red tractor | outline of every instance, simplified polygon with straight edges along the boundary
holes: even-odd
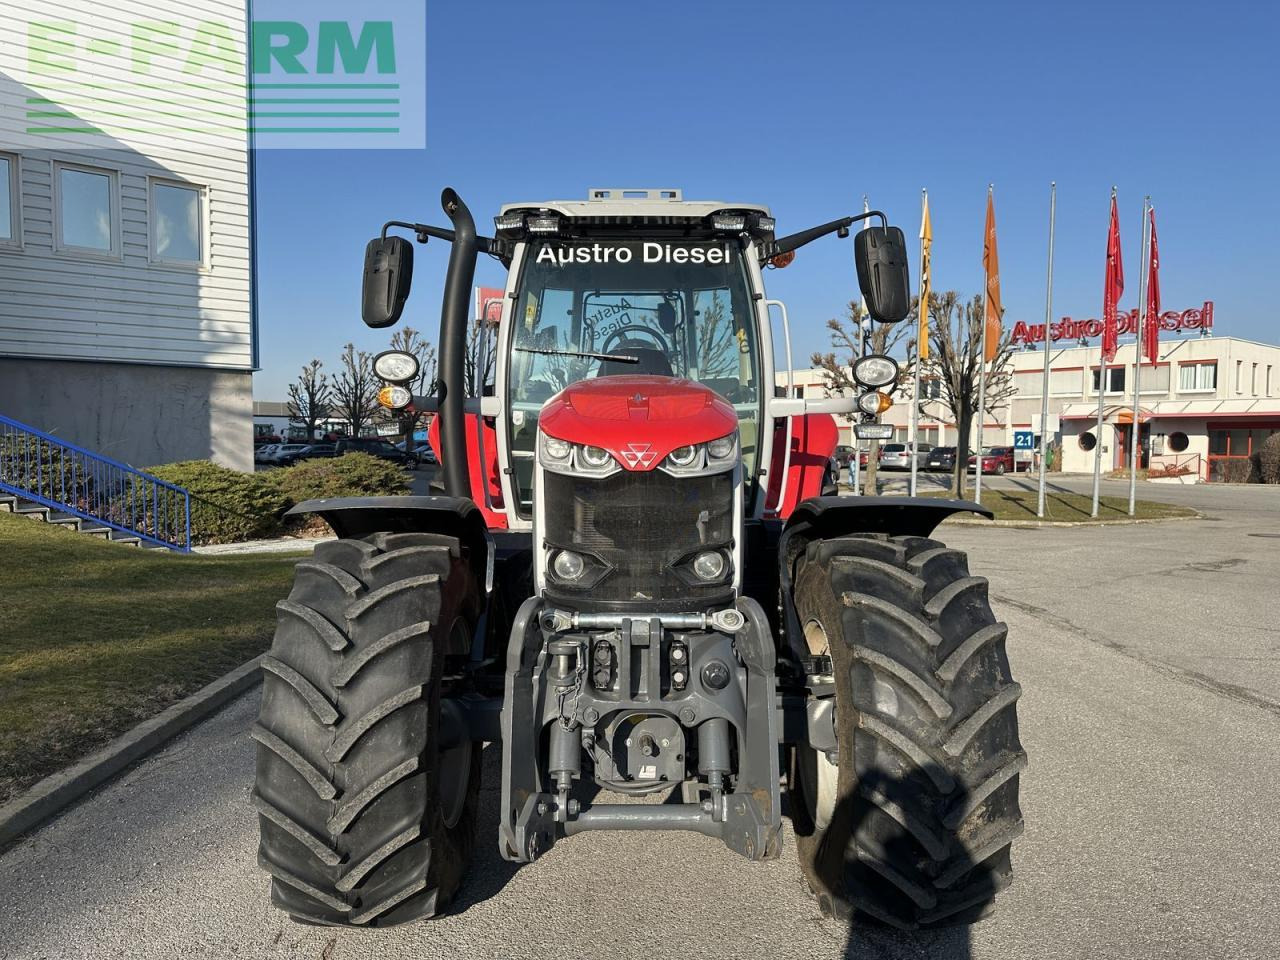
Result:
[[[1017,786],[1023,766],[1003,624],[992,617],[985,580],[970,575],[965,557],[930,536],[947,515],[983,508],[957,500],[830,496],[829,459],[838,438],[833,412],[856,417],[860,437],[884,437],[876,419],[899,372],[889,357],[863,356],[854,366],[859,398],[797,398],[778,378],[792,367],[786,308],[764,296],[763,268],[788,264],[800,246],[873,218],[854,238],[859,287],[875,321],[898,322],[910,312],[905,240],[878,212],[841,219],[779,238],[767,207],[684,200],[678,190],[592,190],[587,200],[504,205],[492,237],[478,236],[468,208],[451,189],[442,198],[451,228],[393,221],[366,250],[363,319],[374,328],[397,322],[410,289],[413,245],[390,228],[451,244],[441,317],[439,389],[432,432],[445,495],[308,501],[292,511],[321,515],[339,535],[299,564],[265,668],[254,801],[261,820],[260,864],[272,877],[272,902],[302,922],[381,927],[442,913],[463,885],[475,838],[482,744],[501,745],[500,852],[524,863],[549,854],[557,840],[594,830],[681,830],[714,836],[751,861],[780,855],[783,783],[805,878],[824,912],[915,929],[973,922],[1010,878],[1009,845],[1022,829]],[[480,252],[509,267],[490,382],[465,395],[469,296]],[[388,407],[434,406],[406,389],[418,371],[414,356],[389,351],[375,360]]]

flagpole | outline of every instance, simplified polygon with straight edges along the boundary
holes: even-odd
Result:
[[[1098,402],[1095,437],[1094,475],[1093,480],[1091,518],[1097,518],[1099,511],[1101,468],[1101,460],[1103,443],[1104,401],[1106,385],[1107,365],[1106,351],[1107,343],[1107,324],[1106,305],[1104,301],[1103,335],[1101,341],[1099,375],[1097,387]],[[1117,190],[1113,184],[1111,199],[1112,207],[1114,208]],[[1108,255],[1110,261],[1110,247]]]
[[[913,380],[911,420],[909,433],[910,469],[909,496],[913,497],[917,496],[918,461],[918,426],[920,402],[920,377],[921,357],[920,336],[921,322],[920,317],[927,314],[927,290],[924,284],[925,256],[923,222],[920,240],[920,275],[922,283],[918,303],[917,331]],[[922,188],[922,203],[927,203],[927,190]]]
[[[1136,474],[1138,466],[1138,451],[1140,444],[1140,380],[1144,327],[1147,309],[1146,290],[1149,267],[1150,237],[1148,210],[1150,206],[1149,194],[1143,201],[1143,239],[1139,281],[1139,308],[1135,354],[1134,391],[1133,413],[1131,427],[1129,458],[1129,490],[1128,513],[1131,517],[1136,514]]]
[[[1054,238],[1056,207],[1056,182],[1051,182],[1051,192],[1049,218],[1048,263],[1047,270],[1044,345],[1045,351],[1042,384],[1042,395],[1040,433],[1040,464],[1038,482],[1038,499],[1037,516],[1042,519],[1045,514],[1046,496],[1047,448],[1050,372],[1050,359],[1051,345],[1050,328],[1052,313]]]

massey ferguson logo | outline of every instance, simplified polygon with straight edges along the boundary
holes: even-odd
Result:
[[[638,466],[648,468],[656,458],[656,454],[653,452],[650,444],[631,443],[620,449],[620,455],[628,466],[633,469]]]

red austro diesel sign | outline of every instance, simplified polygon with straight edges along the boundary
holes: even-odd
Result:
[[[1161,331],[1180,332],[1187,330],[1211,329],[1213,325],[1213,301],[1205,301],[1202,308],[1162,312],[1159,318]],[[1078,320],[1065,317],[1060,321],[1049,325],[1051,340],[1090,338],[1101,337],[1104,323],[1098,319]],[[1044,341],[1045,325],[1018,322],[1014,327],[1011,338],[1013,344],[1039,343]],[[1139,322],[1139,310],[1135,308],[1126,312],[1117,312],[1118,334],[1136,334]]]

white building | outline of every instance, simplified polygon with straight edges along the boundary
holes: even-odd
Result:
[[[1248,458],[1268,435],[1280,432],[1280,347],[1237,338],[1208,336],[1210,327],[1189,326],[1180,334],[1177,329],[1162,332],[1157,363],[1141,365],[1139,418],[1143,465],[1156,469],[1173,467],[1207,481],[1243,479]],[[1049,440],[1060,442],[1064,472],[1092,472],[1097,438],[1099,347],[1060,339],[1049,351]],[[1043,326],[1015,328],[1015,341],[1021,341],[1011,355],[1014,394],[985,420],[983,442],[992,446],[1012,446],[1015,432],[1031,432],[1039,440],[1045,354],[1035,341],[1043,341]],[[1108,367],[1103,403],[1102,462],[1106,472],[1126,465],[1132,432],[1135,341],[1129,337]],[[938,385],[923,383],[919,441],[937,445],[955,445],[957,429],[945,405],[937,400]],[[895,426],[895,440],[906,440],[910,429],[910,383],[894,392],[895,404],[881,419]],[[797,370],[795,382],[807,392],[824,390],[821,370]],[[1072,333],[1096,337],[1093,327],[1065,319]],[[851,424],[841,421],[841,443],[850,443]],[[1212,304],[1201,310],[1183,312],[1208,315],[1212,325]],[[1065,331],[1054,323],[1053,334]]]
[[[46,10],[48,20],[68,20],[42,55],[51,63],[48,83],[28,70],[27,27],[19,20],[0,29],[0,134],[0,413],[95,451],[139,467],[178,460],[211,458],[229,466],[252,470],[252,372],[257,365],[252,266],[252,169],[246,132],[214,138],[183,134],[182,128],[133,132],[120,113],[150,89],[201,92],[186,59],[164,55],[166,47],[152,45],[145,81],[139,80],[136,55],[105,56],[114,29],[128,41],[130,27],[156,20],[156,6],[142,0],[119,0],[100,23],[77,23]],[[247,21],[244,0],[188,0],[181,16],[226,25],[219,37],[232,45],[243,65]],[[114,91],[115,114],[95,92],[101,88]]]

